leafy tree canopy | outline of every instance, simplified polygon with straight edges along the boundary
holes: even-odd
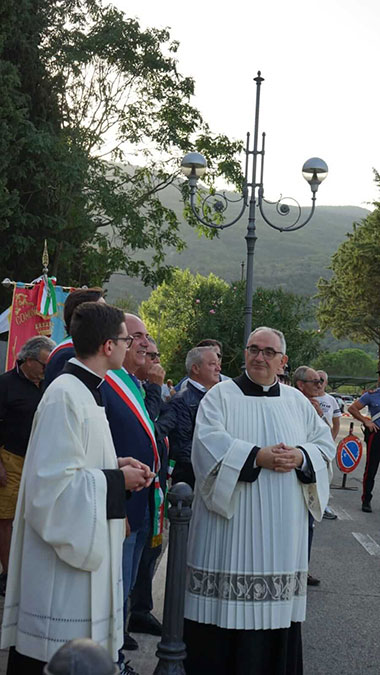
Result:
[[[117,269],[140,277],[148,284],[156,284],[166,278],[171,268],[165,264],[165,253],[169,246],[180,250],[184,245],[179,235],[177,215],[159,202],[160,189],[176,179],[180,156],[191,149],[205,150],[211,169],[208,181],[221,174],[238,183],[241,169],[234,157],[242,144],[212,133],[191,101],[195,81],[178,73],[176,58],[178,42],[172,40],[168,30],[142,29],[136,19],[129,18],[111,5],[106,6],[99,0],[7,0],[0,11],[0,82],[2,93],[0,108],[0,260],[6,276],[27,280],[40,274],[43,240],[47,238],[52,262],[51,272],[66,284],[101,284]],[[151,259],[148,264],[139,257],[139,250],[151,251]]]
[[[330,328],[334,336],[338,338],[349,338],[355,341],[366,342],[374,341],[380,347],[380,202],[374,202],[375,210],[371,213],[360,223],[354,223],[352,232],[347,235],[347,239],[338,248],[332,258],[330,267],[333,272],[331,280],[321,279],[318,284],[320,304],[317,315],[322,329]],[[375,171],[375,180],[380,188],[380,175]]]
[[[229,284],[212,274],[207,277],[198,274],[194,275],[188,270],[177,269],[170,281],[162,283],[140,307],[140,312],[149,330],[158,343],[164,364],[170,377],[178,380],[183,376],[186,353],[201,340],[207,338],[219,339],[223,344],[223,373],[232,376],[239,374],[242,362],[242,347],[244,328],[245,282],[237,282]],[[265,325],[282,330],[286,337],[288,345],[287,351],[293,368],[303,363],[309,363],[319,352],[320,334],[316,331],[304,328],[307,321],[312,318],[312,308],[307,299],[281,290],[270,290],[258,288],[254,295],[253,304],[253,327]]]
[[[313,363],[315,369],[326,371],[329,375],[345,375],[355,377],[370,377],[374,376],[377,368],[377,361],[361,349],[353,348],[347,349],[341,349],[335,352],[327,352],[321,353]]]

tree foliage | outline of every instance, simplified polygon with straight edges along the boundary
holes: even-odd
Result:
[[[318,311],[318,319],[322,329],[330,328],[334,336],[338,338],[349,338],[355,341],[366,342],[374,341],[380,349],[380,202],[374,202],[375,210],[371,213],[360,223],[354,223],[352,232],[347,234],[347,238],[338,248],[331,260],[330,268],[333,274],[330,280],[320,279],[318,285],[320,304]],[[380,188],[380,175],[375,171],[375,181]]]
[[[171,280],[162,284],[153,291],[149,299],[141,304],[140,312],[149,330],[157,341],[167,371],[171,377],[178,379],[183,375],[186,353],[202,339],[207,338],[219,339],[223,344],[223,372],[228,375],[235,376],[239,374],[242,362],[242,348],[244,327],[245,282],[237,282],[229,284],[212,274],[207,277],[198,274],[194,275],[188,270],[176,269]],[[253,327],[265,325],[282,330],[286,336],[290,361],[294,368],[302,363],[309,363],[319,352],[320,335],[315,331],[305,328],[306,322],[312,318],[312,308],[307,299],[284,291],[258,288],[254,295],[253,304]]]
[[[170,267],[164,263],[166,250],[171,247],[180,250],[183,246],[175,213],[161,204],[159,196],[161,190],[176,179],[180,155],[191,149],[204,147],[212,168],[210,181],[218,172],[238,181],[239,165],[233,158],[241,143],[232,143],[224,136],[213,135],[197,109],[189,103],[194,91],[194,80],[179,73],[176,60],[178,43],[170,38],[169,30],[141,29],[138,21],[127,17],[111,5],[106,6],[99,0],[7,0],[2,5],[0,32],[0,82],[2,90],[0,105],[0,260],[6,274],[17,279],[30,279],[40,274],[43,240],[47,237],[52,264],[51,271],[65,284],[102,283],[117,269],[140,277],[148,284],[157,284],[167,277]],[[142,249],[152,253],[148,264],[138,255]]]
[[[345,375],[353,377],[370,377],[375,376],[377,365],[376,359],[372,358],[369,354],[358,348],[348,348],[346,349],[341,349],[335,352],[327,352],[321,353],[313,363],[313,368],[326,371],[329,375]]]

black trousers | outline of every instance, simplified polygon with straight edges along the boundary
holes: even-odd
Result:
[[[6,675],[43,675],[43,669],[46,663],[21,654],[15,650],[15,647],[10,647]]]
[[[363,478],[363,484],[362,503],[369,504],[372,498],[372,491],[374,486],[375,478],[378,468],[380,460],[380,430],[377,432],[371,432],[366,439],[367,451],[365,470]]]
[[[302,652],[301,623],[292,623],[289,628],[270,630],[236,630],[220,628],[214,625],[198,623],[185,619],[184,626],[184,640],[186,644],[188,655],[184,663],[186,675],[303,675]]]
[[[150,536],[148,540],[144,547],[139,566],[135,585],[130,595],[130,613],[149,613],[153,609],[152,584],[156,562],[161,552],[162,546],[150,547]]]

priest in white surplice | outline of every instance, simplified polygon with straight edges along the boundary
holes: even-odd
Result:
[[[35,416],[25,462],[13,530],[9,572],[3,619],[1,648],[10,647],[7,675],[42,675],[44,665],[66,641],[79,637],[89,637],[104,646],[117,662],[123,641],[123,597],[121,571],[122,547],[125,530],[125,505],[126,489],[141,489],[151,483],[152,475],[147,466],[130,458],[117,459],[99,391],[99,387],[108,369],[120,368],[131,340],[128,335],[123,313],[117,309],[94,301],[77,306],[71,321],[71,331],[77,357],[67,362],[63,373],[50,386],[42,398]]]
[[[328,501],[330,465],[335,453],[330,431],[307,400],[297,390],[277,382],[276,373],[287,361],[285,340],[281,332],[263,326],[251,333],[245,352],[246,370],[240,377],[215,385],[203,398],[198,411],[192,451],[192,461],[196,479],[195,494],[189,540],[185,611],[185,639],[188,655],[185,665],[187,675],[302,675],[301,622],[305,620],[307,577],[308,508],[319,521]]]

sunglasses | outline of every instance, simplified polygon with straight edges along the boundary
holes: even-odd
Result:
[[[40,360],[36,358],[32,359],[37,362],[41,365],[43,370],[45,370],[47,364],[40,361]]]

